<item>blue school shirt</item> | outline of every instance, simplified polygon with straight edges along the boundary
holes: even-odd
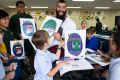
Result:
[[[1,59],[0,60],[0,80],[2,80],[5,76],[5,72]]]
[[[50,70],[51,72],[52,66],[52,62],[56,60],[57,58],[55,54],[51,53],[47,50],[46,51],[40,50],[37,49],[34,61],[34,66],[36,73],[35,72],[34,80],[53,80],[53,77],[49,77],[48,74]]]
[[[93,49],[91,50],[97,51],[98,46],[98,42],[96,37],[94,36],[92,36],[89,40],[87,37],[86,42],[86,48]]]

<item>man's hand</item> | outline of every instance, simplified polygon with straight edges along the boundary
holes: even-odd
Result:
[[[60,41],[61,39],[61,37],[59,33],[54,33],[54,37],[55,39]]]

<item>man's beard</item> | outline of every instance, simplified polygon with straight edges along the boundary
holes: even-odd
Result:
[[[59,11],[56,10],[56,18],[60,19],[64,21],[66,17],[66,12],[67,11],[63,12],[63,15],[59,15]]]

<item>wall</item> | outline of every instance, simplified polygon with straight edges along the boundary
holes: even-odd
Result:
[[[114,27],[115,21],[115,16],[120,16],[120,11],[118,10],[68,10],[68,11],[67,15],[72,18],[75,22],[77,26],[77,29],[80,29],[81,25],[81,21],[83,20],[87,20],[88,26],[88,27],[93,26],[97,25],[96,24],[95,18],[98,17],[99,17],[99,18],[103,25],[104,25],[104,24],[108,26],[108,30],[109,28],[110,30]],[[55,11],[53,10],[47,10],[49,9],[43,10],[44,9],[40,10],[38,9],[36,10],[26,10],[27,13],[31,14],[36,21],[38,28],[42,25],[41,24],[43,21],[46,15],[53,16],[55,15]],[[15,12],[16,14],[15,10],[11,9],[13,10],[10,10],[8,11],[10,15],[10,16],[14,14]]]

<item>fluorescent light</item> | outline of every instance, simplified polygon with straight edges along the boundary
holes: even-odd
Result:
[[[78,9],[82,7],[80,7],[66,7],[69,9]]]
[[[43,8],[41,9],[49,8],[47,7],[32,7],[31,5],[31,8],[36,9]]]
[[[120,2],[120,0],[115,0],[112,2]]]
[[[7,6],[10,8],[16,8],[16,6]]]
[[[74,1],[96,1],[94,0],[71,0]]]
[[[10,8],[16,8],[16,6],[7,6]],[[26,5],[25,8],[27,8]]]
[[[111,7],[94,7],[97,9],[109,9]]]

